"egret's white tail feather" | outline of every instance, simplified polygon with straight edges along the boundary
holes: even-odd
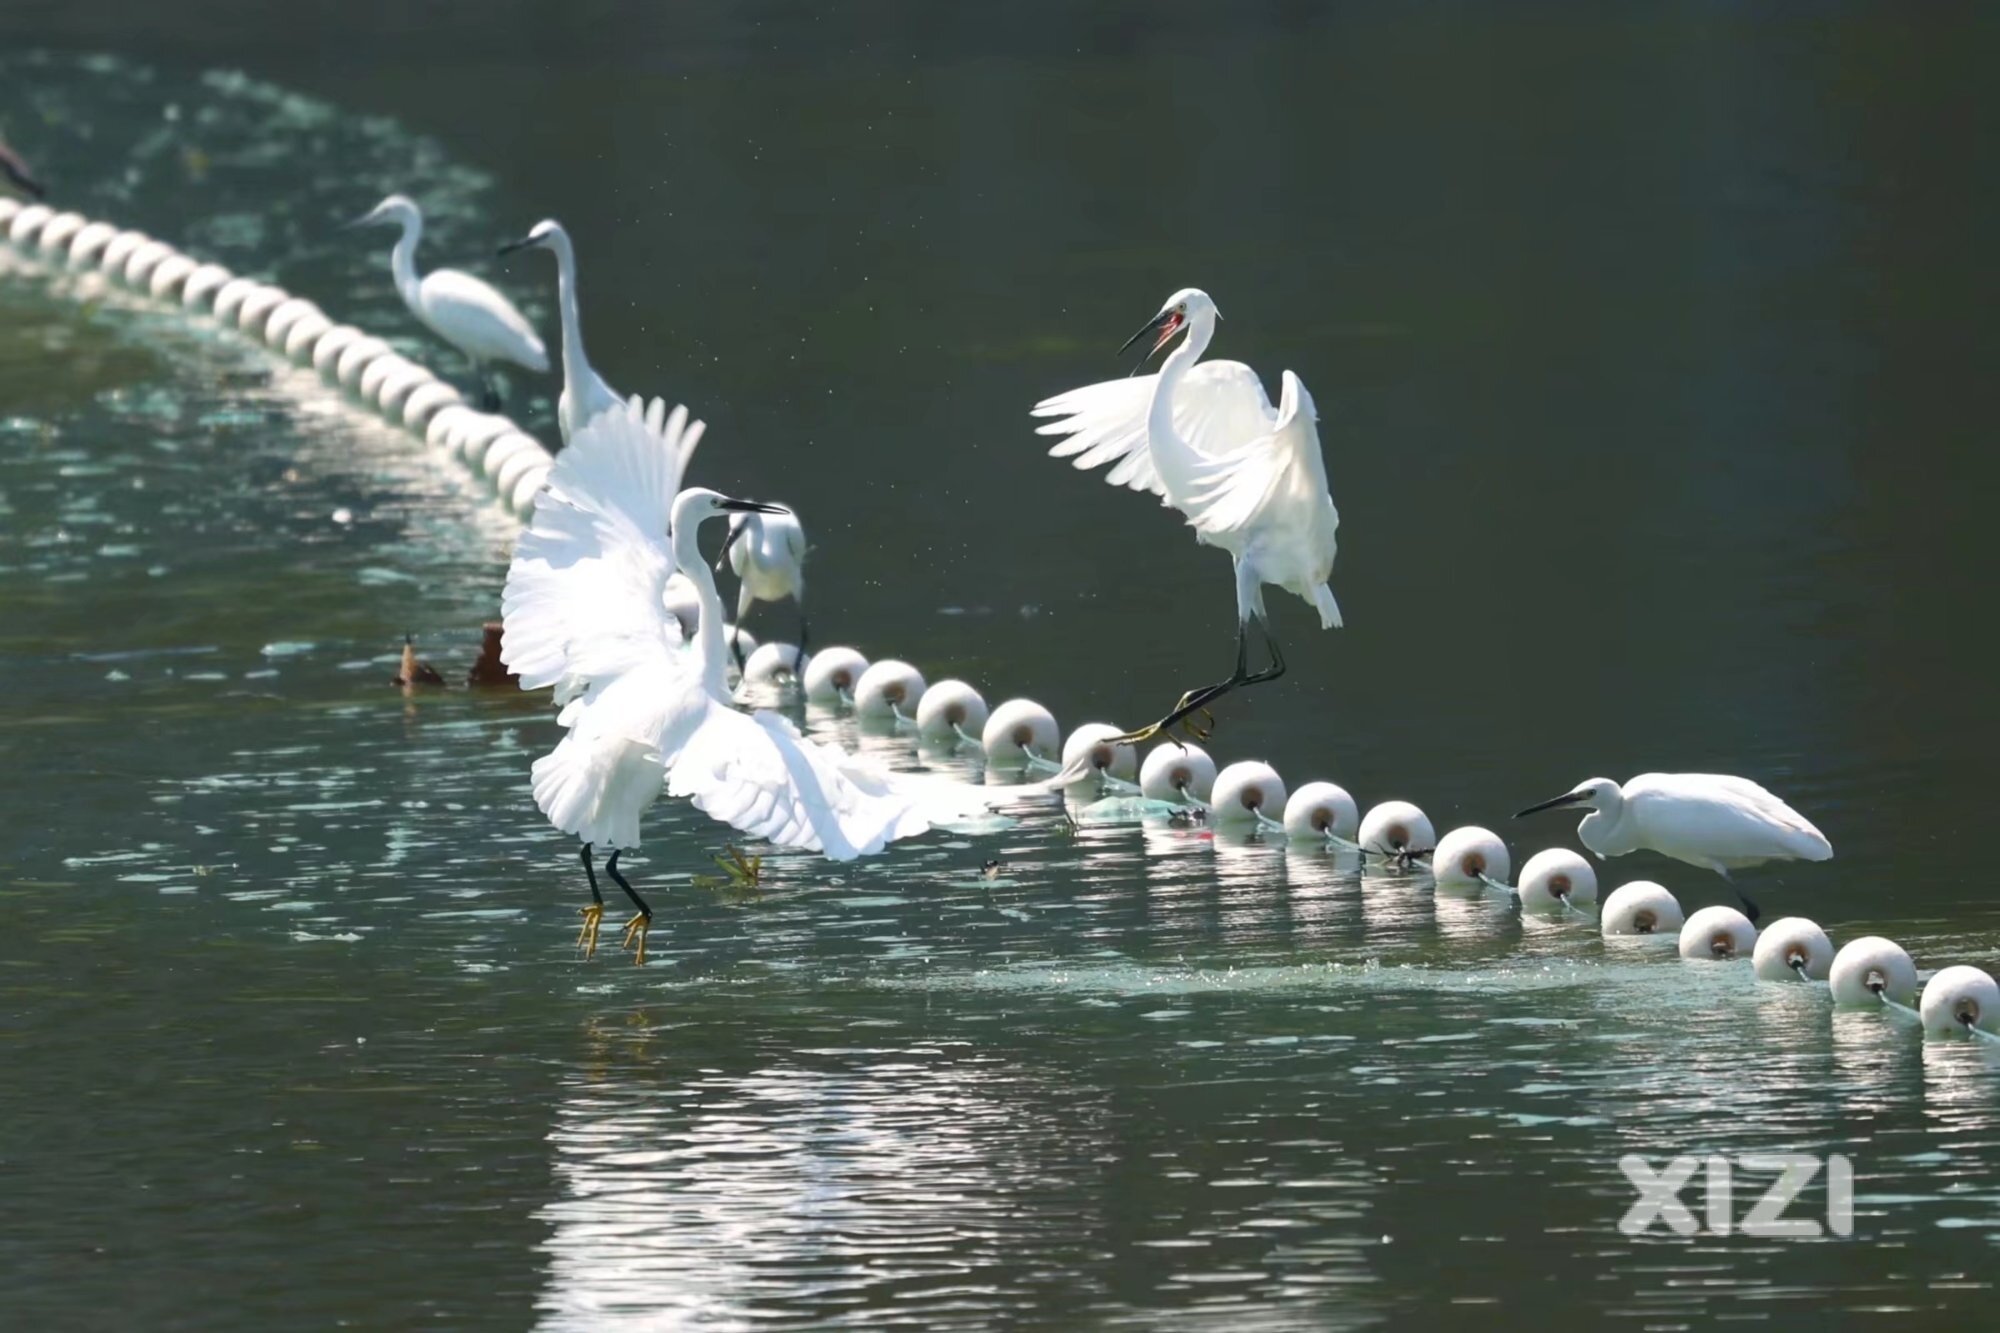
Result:
[[[663,777],[658,757],[645,746],[617,736],[589,736],[573,732],[532,765],[532,786],[536,803],[557,829],[603,847],[634,847],[640,842],[640,817],[660,791]]]
[[[1321,583],[1313,589],[1313,602],[1320,615],[1322,628],[1337,628],[1345,626],[1336,600],[1327,585]]]

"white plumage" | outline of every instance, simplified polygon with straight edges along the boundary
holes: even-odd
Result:
[[[742,514],[732,519],[727,560],[740,581],[737,620],[742,620],[755,600],[774,602],[803,596],[803,564],[807,549],[804,531],[794,513],[778,514]]]
[[[1328,582],[1336,555],[1338,518],[1328,487],[1312,399],[1295,373],[1283,372],[1281,402],[1274,410],[1255,372],[1239,362],[1196,363],[1212,337],[1219,313],[1206,293],[1191,288],[1175,293],[1132,341],[1156,331],[1155,353],[1185,329],[1186,336],[1154,376],[1138,376],[1083,387],[1037,403],[1035,416],[1056,418],[1037,432],[1065,437],[1049,451],[1083,469],[1108,465],[1106,480],[1132,489],[1151,491],[1185,515],[1200,542],[1226,550],[1234,560],[1238,625],[1236,670],[1227,681],[1188,692],[1162,720],[1127,736],[1141,741],[1234,688],[1274,679],[1285,671],[1262,595],[1266,583],[1291,591],[1316,608],[1323,629],[1343,624]],[[1262,630],[1270,664],[1254,674],[1248,667],[1248,627],[1254,619]]]
[[[1336,554],[1338,515],[1329,491],[1312,398],[1294,372],[1283,371],[1281,401],[1274,410],[1254,370],[1235,360],[1195,364],[1212,339],[1218,313],[1210,297],[1196,289],[1185,289],[1170,298],[1148,330],[1161,329],[1159,347],[1185,328],[1188,335],[1156,375],[1134,376],[1079,388],[1037,403],[1033,415],[1057,419],[1038,428],[1038,434],[1065,436],[1049,452],[1084,470],[1109,464],[1107,482],[1152,493],[1185,515],[1200,541],[1227,551],[1255,575],[1248,606],[1239,601],[1240,616],[1263,615],[1260,584],[1269,583],[1293,592],[1317,608],[1324,628],[1343,624],[1328,584]],[[1165,412],[1153,416],[1156,393]]]
[[[404,303],[423,324],[469,357],[485,391],[492,395],[485,378],[487,363],[504,360],[541,374],[549,369],[548,351],[530,323],[506,297],[484,281],[457,270],[437,269],[419,278],[414,258],[423,230],[423,217],[417,205],[404,195],[390,195],[355,224],[394,223],[402,229],[391,255],[392,276]]]
[[[1578,833],[1583,844],[1601,859],[1645,849],[1727,876],[1734,870],[1780,860],[1825,861],[1834,855],[1830,843],[1818,829],[1778,797],[1754,781],[1730,775],[1646,773],[1620,785],[1606,778],[1590,778],[1569,792],[1519,812],[1522,816],[1548,809],[1588,806],[1591,811],[1579,824]],[[1742,899],[1753,922],[1760,913],[1747,897]]]
[[[792,512],[768,514],[742,513],[732,519],[726,549],[726,559],[739,580],[736,621],[740,626],[756,601],[778,602],[791,597],[798,608],[800,624],[795,671],[807,654],[809,631],[803,603],[803,564],[808,548],[801,523]],[[736,651],[742,667],[740,646]]]
[[[625,847],[636,844],[638,818],[666,775],[666,790],[753,837],[846,860],[1024,795],[1024,789],[970,788],[889,773],[872,762],[804,738],[790,722],[773,713],[743,714],[731,707],[725,683],[724,619],[712,575],[698,554],[698,524],[748,505],[701,489],[672,494],[698,431],[678,409],[660,430],[648,424],[635,402],[598,415],[560,456],[510,569],[505,599],[507,661],[526,687],[557,685],[567,696],[560,718],[570,735],[534,767],[537,799],[556,826],[589,842]],[[692,652],[665,604],[666,581],[677,569],[690,580],[702,603]]]
[[[501,248],[501,255],[532,247],[547,249],[554,255],[558,273],[558,300],[563,349],[563,386],[558,399],[558,426],[566,446],[573,441],[576,434],[599,414],[617,406],[622,400],[590,365],[583,344],[577,288],[577,268],[572,241],[560,223],[550,218],[535,225],[524,238]]]

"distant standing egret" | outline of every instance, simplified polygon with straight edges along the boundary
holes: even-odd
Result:
[[[1826,861],[1833,856],[1831,845],[1815,826],[1764,787],[1747,779],[1728,775],[1644,773],[1621,786],[1606,778],[1591,778],[1566,793],[1518,812],[1517,818],[1545,810],[1587,806],[1592,811],[1578,824],[1582,843],[1601,859],[1645,849],[1730,877],[1730,871],[1776,860]],[[1760,918],[1760,908],[1731,882],[1751,921]]]
[[[501,401],[487,374],[488,362],[507,361],[539,374],[550,370],[547,350],[529,322],[508,299],[484,281],[457,270],[437,269],[419,278],[414,260],[424,225],[419,207],[405,195],[390,195],[351,226],[393,223],[402,229],[390,259],[396,289],[411,312],[434,333],[463,352],[471,361],[487,411],[497,410]]]
[[[718,591],[697,544],[699,523],[726,513],[777,514],[777,506],[730,499],[703,489],[674,492],[700,423],[681,432],[686,412],[677,409],[665,432],[650,428],[635,403],[598,414],[560,455],[510,567],[504,603],[507,661],[527,689],[557,684],[571,691],[559,719],[569,734],[533,768],[536,801],[558,828],[580,837],[593,896],[578,943],[593,952],[603,907],[589,862],[592,843],[615,849],[606,867],[639,910],[625,930],[641,962],[652,910],[615,870],[616,851],[639,844],[639,817],[663,789],[753,837],[841,860],[878,852],[889,843],[1046,788],[963,787],[920,775],[890,774],[874,763],[806,738],[775,712],[736,712],[726,686],[725,624]],[[692,652],[665,601],[667,580],[678,570],[693,584],[701,605]]]
[[[794,674],[799,672],[807,655],[809,628],[803,604],[803,565],[808,547],[802,526],[794,513],[788,511],[772,514],[745,514],[732,519],[723,555],[715,563],[719,571],[725,558],[739,580],[736,622],[740,627],[755,601],[777,602],[792,597],[798,612],[799,628]],[[733,635],[730,644],[740,672],[744,667],[744,653]]]
[[[571,239],[560,223],[550,218],[536,224],[525,237],[501,247],[499,253],[503,256],[525,248],[543,248],[553,253],[558,271],[558,299],[563,351],[563,385],[558,402],[558,426],[566,446],[596,415],[619,405],[621,398],[590,366],[583,345],[578,304],[576,260]]]
[[[45,190],[39,181],[35,179],[23,158],[4,142],[0,140],[0,178],[19,192],[36,199],[44,198]]]
[[[1219,313],[1207,293],[1190,288],[1175,293],[1125,345],[1157,332],[1148,359],[1184,330],[1187,336],[1154,376],[1135,376],[1076,389],[1036,404],[1034,416],[1061,418],[1037,429],[1039,434],[1068,436],[1049,450],[1053,457],[1072,457],[1080,470],[1111,462],[1107,482],[1161,495],[1164,503],[1186,515],[1200,542],[1226,550],[1234,560],[1238,624],[1236,668],[1227,680],[1188,691],[1162,719],[1121,738],[1132,744],[1149,738],[1237,688],[1275,680],[1286,666],[1271,630],[1262,590],[1266,583],[1291,591],[1314,606],[1325,629],[1343,624],[1328,584],[1336,554],[1337,511],[1330,495],[1311,397],[1293,371],[1283,371],[1281,403],[1274,411],[1255,372],[1239,361],[1196,362],[1211,340]],[[1249,624],[1254,620],[1262,633],[1268,664],[1256,673],[1249,669]]]

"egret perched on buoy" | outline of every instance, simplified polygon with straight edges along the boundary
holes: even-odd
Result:
[[[402,231],[390,257],[395,286],[404,303],[426,327],[469,357],[488,412],[499,409],[499,393],[488,378],[487,365],[495,361],[511,362],[539,374],[549,370],[548,351],[530,323],[508,299],[483,280],[453,269],[437,269],[419,278],[414,257],[423,232],[423,217],[417,204],[406,196],[394,193],[349,225],[396,224]]]
[[[572,241],[560,223],[550,218],[536,224],[525,237],[501,247],[498,253],[503,256],[525,248],[544,248],[554,256],[558,275],[558,303],[563,353],[562,373],[563,385],[558,400],[557,415],[559,430],[566,447],[592,418],[621,404],[620,396],[591,368],[584,350],[578,302],[576,261]]]
[[[796,515],[788,510],[774,514],[745,514],[733,520],[716,568],[720,570],[725,559],[739,580],[736,621],[740,626],[756,601],[778,602],[791,597],[797,610],[799,626],[795,671],[800,671],[808,649],[809,627],[803,603],[803,564],[808,549],[804,531]],[[738,667],[743,670],[744,664],[739,650]]]
[[[1188,691],[1162,719],[1123,738],[1136,744],[1200,711],[1231,690],[1277,679],[1286,665],[1272,633],[1262,591],[1266,583],[1293,592],[1317,609],[1323,629],[1343,624],[1328,583],[1336,555],[1337,512],[1330,496],[1311,397],[1293,371],[1283,371],[1280,405],[1274,410],[1256,373],[1239,361],[1196,363],[1212,337],[1219,312],[1207,293],[1189,287],[1175,293],[1125,347],[1156,333],[1148,359],[1185,330],[1187,336],[1154,376],[1135,376],[1076,389],[1037,403],[1034,416],[1060,418],[1038,428],[1038,434],[1067,436],[1049,451],[1084,470],[1111,462],[1107,482],[1154,493],[1186,516],[1200,542],[1228,551],[1234,561],[1238,623],[1236,666],[1227,680]],[[1262,635],[1268,663],[1256,672],[1249,670],[1249,626],[1254,619]]]
[[[594,417],[559,457],[514,555],[503,600],[508,663],[528,689],[554,684],[571,692],[559,719],[569,734],[533,767],[535,797],[554,825],[580,838],[592,894],[579,944],[593,952],[603,906],[589,858],[593,844],[614,849],[606,868],[639,910],[625,931],[642,962],[652,910],[615,869],[617,852],[639,845],[640,815],[664,789],[754,838],[843,860],[865,855],[943,822],[981,814],[1032,789],[972,788],[889,772],[834,747],[810,741],[778,713],[739,713],[729,704],[725,623],[715,582],[699,549],[699,525],[727,513],[773,511],[775,507],[699,489],[674,491],[701,427],[678,409],[663,431],[654,429],[635,402]],[[690,580],[701,604],[692,652],[664,600],[666,580],[678,570]]]
[[[1725,775],[1646,773],[1620,785],[1606,778],[1591,778],[1566,793],[1520,811],[1515,818],[1546,810],[1587,806],[1592,811],[1578,824],[1578,835],[1585,846],[1602,859],[1646,848],[1730,878],[1731,871],[1775,860],[1826,861],[1834,854],[1829,842],[1811,823],[1757,782]],[[1758,921],[1762,910],[1731,881],[1750,921]]]

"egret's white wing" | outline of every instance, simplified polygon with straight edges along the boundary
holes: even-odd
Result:
[[[680,642],[679,624],[664,606],[664,587],[674,568],[667,523],[688,458],[703,432],[703,422],[688,422],[684,406],[667,412],[658,400],[644,412],[636,400],[596,416],[558,456],[527,531],[519,538],[503,594],[503,657],[525,688],[559,687],[559,701],[568,702],[589,679],[629,669]]]
[[[1330,573],[1338,517],[1331,504],[1316,425],[1317,415],[1312,399],[1295,373],[1284,371],[1281,410],[1273,414],[1262,431],[1239,442],[1236,451],[1226,459],[1210,459],[1196,470],[1189,493],[1181,507],[1204,538],[1248,529],[1254,521],[1269,529],[1273,515],[1285,519],[1284,536],[1302,541],[1317,554],[1323,546],[1325,566]]]
[[[421,314],[438,334],[480,360],[510,360],[538,373],[551,368],[546,348],[529,321],[504,295],[482,280],[457,270],[441,269],[427,274],[420,283]]]
[[[1066,436],[1049,450],[1051,456],[1073,458],[1073,466],[1085,471],[1108,463],[1107,482],[1166,496],[1148,448],[1147,421],[1157,375],[1144,375],[1090,385],[1044,400],[1032,410],[1036,417],[1059,418],[1037,428],[1037,434]],[[1248,442],[1271,432],[1277,420],[1257,375],[1244,363],[1225,360],[1199,363],[1184,376],[1174,402],[1175,431],[1198,453],[1214,461],[1231,457]]]
[[[1649,847],[1680,859],[1692,859],[1682,853],[1689,848],[1699,849],[1700,855],[1729,869],[1775,859],[1827,860],[1833,855],[1830,843],[1818,829],[1778,797],[1752,780],[1729,775],[1697,774],[1643,774],[1625,786],[1626,801]]]
[[[690,799],[697,808],[745,833],[783,847],[819,852],[836,861],[878,852],[890,842],[920,834],[930,828],[912,795],[898,791],[888,774],[840,750],[805,739],[788,720],[767,711],[747,716],[711,699],[706,717],[668,764],[668,793]]]

